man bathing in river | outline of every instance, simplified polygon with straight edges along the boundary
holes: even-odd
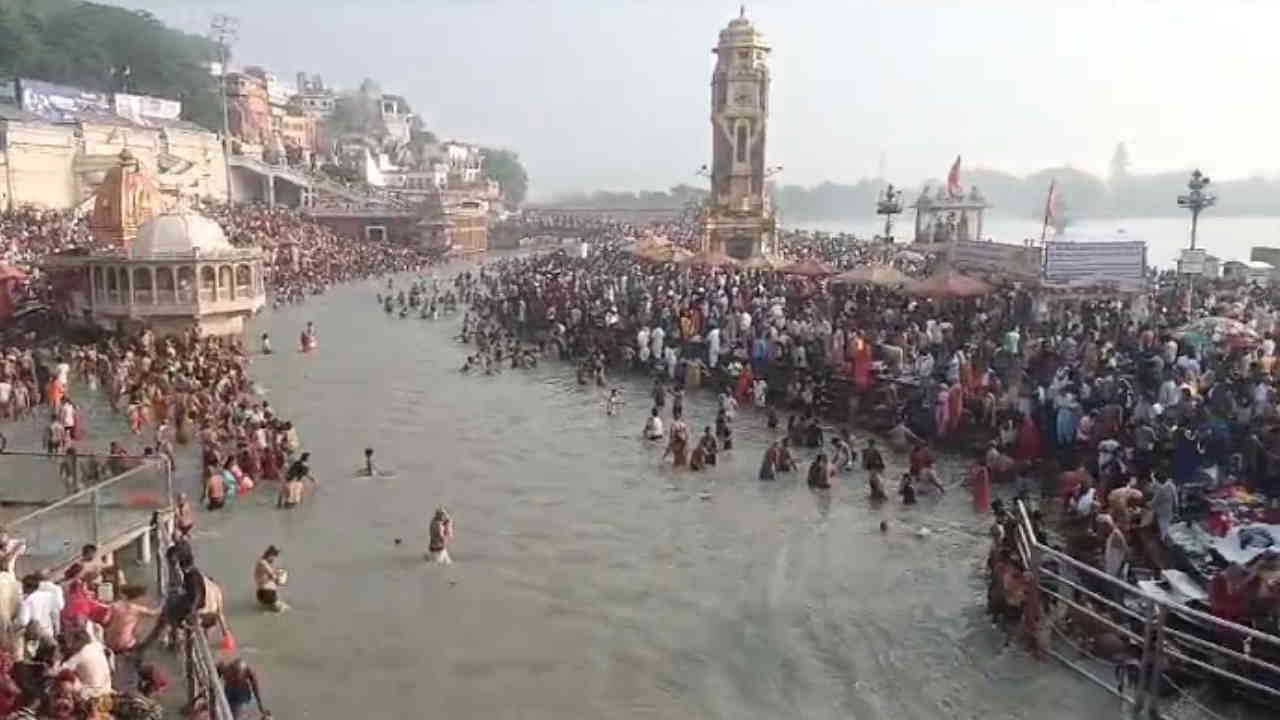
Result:
[[[281,600],[279,594],[279,588],[287,581],[287,575],[285,571],[276,567],[274,563],[280,555],[280,551],[275,545],[270,545],[255,564],[253,575],[257,602],[263,609],[278,613],[288,609],[288,605]]]
[[[427,561],[442,564],[451,564],[451,559],[448,553],[447,545],[453,534],[452,520],[444,507],[439,507],[432,518],[429,528],[429,545],[426,557]]]

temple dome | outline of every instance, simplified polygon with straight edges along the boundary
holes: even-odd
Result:
[[[170,255],[190,255],[198,251],[202,256],[234,251],[234,247],[228,241],[223,230],[216,221],[191,211],[180,211],[157,215],[140,226],[130,249],[130,257],[141,258]]]

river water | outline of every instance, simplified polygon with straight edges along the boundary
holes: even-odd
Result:
[[[735,422],[737,445],[711,473],[676,473],[659,461],[660,450],[638,438],[650,402],[641,381],[622,381],[630,401],[618,417],[605,416],[598,391],[578,387],[570,367],[555,363],[493,377],[463,377],[456,321],[387,318],[375,304],[376,283],[349,286],[257,319],[248,337],[270,331],[278,348],[290,347],[307,320],[315,320],[321,345],[308,356],[290,350],[254,360],[253,372],[280,413],[298,422],[320,485],[298,511],[276,511],[269,492],[243,498],[227,513],[199,515],[197,540],[203,568],[226,587],[229,616],[246,657],[262,672],[267,705],[281,718],[415,717],[423,714],[499,718],[634,717],[677,718],[1070,718],[1115,716],[1115,702],[1054,664],[1037,664],[1004,643],[986,621],[980,564],[987,542],[962,488],[912,507],[869,508],[860,472],[827,494],[814,494],[798,475],[763,485],[754,476],[768,438],[762,418],[747,410]],[[276,617],[256,611],[251,588],[252,562],[269,542],[282,547],[292,611]],[[455,518],[454,566],[423,563],[428,516],[443,503]],[[366,445],[395,477],[354,479]],[[695,396],[685,404],[697,426],[713,421],[712,398]],[[194,491],[193,465],[182,473]]]

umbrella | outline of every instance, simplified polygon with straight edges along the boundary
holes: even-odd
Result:
[[[787,265],[780,270],[785,274],[796,275],[810,277],[820,277],[834,274],[834,271],[827,265],[817,260],[810,258],[809,258]]]
[[[911,278],[895,268],[887,265],[866,265],[842,273],[833,278],[830,282],[834,284],[846,284],[869,285],[883,287],[900,287],[911,282]]]
[[[988,294],[993,291],[993,287],[981,280],[954,272],[944,270],[927,278],[910,283],[903,290],[909,294],[938,298],[951,297],[970,297]]]
[[[741,267],[745,269],[760,270],[776,270],[780,266],[780,262],[768,256],[761,255],[755,256],[741,263]]]
[[[695,267],[737,267],[741,262],[721,252],[713,251],[707,251],[686,258],[682,260],[676,261],[680,264]]]
[[[1227,340],[1244,344],[1255,343],[1260,339],[1257,332],[1241,321],[1226,317],[1214,316],[1193,321],[1178,329],[1175,334],[1180,337],[1190,340],[1212,341]]]

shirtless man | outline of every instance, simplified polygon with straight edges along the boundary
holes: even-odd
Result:
[[[297,507],[301,502],[304,492],[304,484],[301,477],[296,475],[291,475],[283,481],[277,500],[277,508],[284,509],[291,509]]]
[[[194,511],[188,493],[179,493],[175,504],[174,525],[175,532],[178,537],[184,539],[189,539],[194,529],[195,521]]]
[[[874,439],[868,439],[866,448],[863,453],[863,468],[868,474],[870,497],[872,501],[882,501],[887,499],[882,476],[885,468],[885,463],[879,451],[876,447]]]
[[[218,666],[218,672],[222,679],[225,693],[234,720],[243,720],[249,716],[247,712],[251,703],[255,703],[262,718],[269,720],[271,716],[269,711],[264,707],[261,696],[260,685],[255,671],[240,657],[231,662]]]
[[[255,564],[253,575],[257,600],[261,607],[272,612],[281,612],[289,608],[279,597],[279,587],[284,583],[286,576],[285,571],[275,567],[274,563],[279,558],[280,550],[272,544],[264,552],[260,558]]]
[[[430,562],[435,562],[441,564],[451,564],[451,559],[448,553],[447,544],[453,533],[452,521],[444,507],[438,507],[429,526],[429,545],[426,559]]]

